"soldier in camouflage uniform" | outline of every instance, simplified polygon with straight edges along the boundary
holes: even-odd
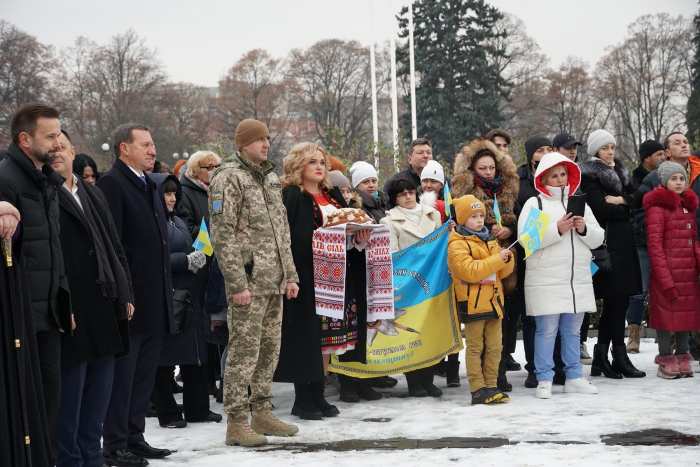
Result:
[[[211,178],[209,197],[209,210],[211,217],[211,241],[225,280],[228,305],[228,325],[230,333],[224,379],[224,408],[228,415],[226,445],[256,446],[268,442],[264,435],[289,436],[298,432],[297,426],[285,424],[271,414],[271,383],[278,360],[281,335],[282,293],[291,299],[298,294],[298,279],[290,248],[290,235],[285,207],[282,202],[280,181],[273,171],[275,165],[266,159],[270,135],[266,126],[258,121],[247,118],[238,125],[235,138],[240,154],[229,157]],[[250,403],[253,411],[252,421],[248,423],[248,409]],[[248,385],[252,395],[248,398]]]

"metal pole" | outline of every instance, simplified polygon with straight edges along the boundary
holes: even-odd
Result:
[[[398,125],[398,113],[397,90],[396,49],[396,28],[395,30],[396,22],[392,20],[390,45],[391,71],[391,94],[392,116],[392,135],[394,154],[394,166],[396,171],[398,171],[399,144]]]
[[[375,163],[375,167],[378,167],[378,159],[377,155],[378,151],[378,133],[377,110],[377,97],[376,74],[375,53],[374,32],[374,25],[373,4],[373,0],[369,0],[370,12],[370,37],[371,41],[370,48],[371,74],[372,102],[373,132]]]
[[[417,139],[417,127],[416,108],[415,85],[415,75],[414,52],[414,32],[413,11],[412,6],[413,0],[409,0],[408,10],[409,28],[409,49],[410,71],[411,104],[412,128],[412,138],[413,140]]]

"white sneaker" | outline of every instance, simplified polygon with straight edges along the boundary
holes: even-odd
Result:
[[[571,379],[567,379],[562,392],[569,393],[592,394],[598,394],[598,388],[584,378],[581,378]]]
[[[552,397],[552,393],[551,391],[552,385],[552,381],[539,381],[538,384],[535,395],[537,398],[544,399],[548,399]]]

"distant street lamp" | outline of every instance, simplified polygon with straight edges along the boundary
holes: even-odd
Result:
[[[189,154],[188,152],[184,152],[183,154],[183,158],[186,160],[188,159],[190,155]]]
[[[104,152],[108,152],[109,150],[109,145],[108,143],[104,143],[101,147],[101,148]]]
[[[173,153],[172,157],[177,160],[178,158],[179,160],[179,154],[177,153]]]

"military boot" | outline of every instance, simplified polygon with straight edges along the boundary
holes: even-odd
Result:
[[[250,426],[256,432],[262,435],[279,436],[291,436],[295,434],[299,431],[297,425],[289,425],[284,423],[278,419],[271,413],[270,409],[265,409],[258,411],[254,411],[253,414]]]
[[[229,420],[227,426],[226,438],[225,443],[230,446],[234,445],[238,445],[246,447],[252,447],[267,444],[267,439],[264,435],[256,433],[249,424],[247,420],[245,421],[236,422]]]

